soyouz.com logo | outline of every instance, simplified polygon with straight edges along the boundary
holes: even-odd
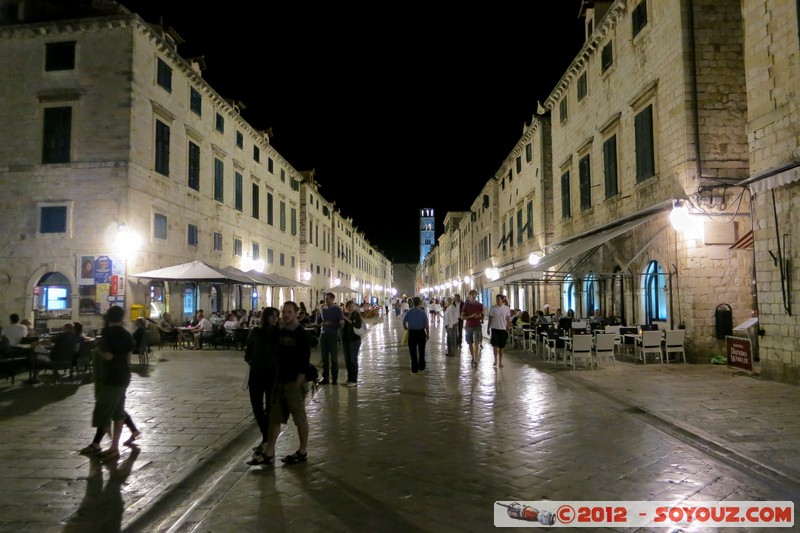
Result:
[[[794,527],[794,503],[789,501],[684,502],[610,501],[543,501],[496,501],[494,507],[494,524],[498,527],[684,527],[692,526],[713,527]]]

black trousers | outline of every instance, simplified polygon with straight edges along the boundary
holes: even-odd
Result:
[[[276,376],[274,372],[258,372],[251,370],[248,382],[248,386],[253,415],[262,434],[262,442],[267,442],[269,433],[269,422],[268,415],[272,404],[275,400],[274,395]]]
[[[426,334],[424,329],[417,330],[409,329],[409,334],[408,343],[411,361],[412,373],[416,373],[419,371],[425,370],[426,365],[425,356]]]

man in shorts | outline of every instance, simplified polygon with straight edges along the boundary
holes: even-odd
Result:
[[[461,318],[464,320],[464,326],[466,338],[472,358],[472,366],[477,368],[478,359],[480,354],[480,349],[482,338],[481,326],[483,321],[483,305],[477,301],[477,291],[473,289],[469,291],[467,300],[462,306]]]
[[[496,295],[496,305],[491,306],[488,313],[490,336],[490,341],[493,348],[494,356],[494,366],[504,367],[502,361],[506,344],[509,336],[508,332],[510,321],[510,310],[505,297],[501,294]]]

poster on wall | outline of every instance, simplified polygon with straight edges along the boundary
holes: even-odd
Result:
[[[111,305],[119,305],[124,307],[125,293],[125,260],[123,256],[109,255],[78,255],[77,260],[77,274],[79,298],[79,314],[104,314]]]

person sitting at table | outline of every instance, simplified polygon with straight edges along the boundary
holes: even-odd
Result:
[[[558,328],[568,332],[571,328],[571,325],[575,317],[575,312],[571,309],[569,309],[566,316],[561,318],[558,322]]]
[[[257,327],[261,324],[262,311],[261,310],[258,310],[254,311],[252,316],[249,322],[249,326],[251,329]]]
[[[40,341],[36,341],[31,344],[33,346],[36,353],[42,356],[43,362],[50,364],[54,364],[56,359],[60,367],[71,366],[77,353],[81,340],[75,332],[74,323],[68,322],[62,326],[62,331],[46,339]],[[54,376],[58,375],[54,368]],[[69,362],[69,366],[65,365]]]
[[[195,350],[201,350],[201,341],[203,337],[210,339],[213,335],[213,325],[204,315],[203,311],[199,310],[197,314],[198,318],[198,323],[192,330],[195,342]]]
[[[536,313],[536,325],[549,325],[550,323],[550,319],[545,314],[542,310],[537,310]]]
[[[621,319],[615,316],[611,310],[607,310],[606,316],[602,321],[602,327],[610,326],[614,326],[621,325]]]
[[[20,323],[20,319],[18,314],[14,313],[9,316],[10,325],[2,329],[2,333],[6,338],[11,346],[19,345],[22,339],[29,336],[28,328]]]
[[[230,338],[234,338],[235,332],[240,326],[239,322],[232,313],[229,313],[226,318],[225,322],[223,323],[223,327],[226,333]]]
[[[162,316],[161,320],[156,325],[158,330],[163,341],[175,342],[181,350],[185,339],[182,331],[173,324],[170,313],[166,312]]]
[[[138,317],[135,322],[136,329],[133,333],[134,346],[133,353],[138,354],[147,349],[147,332],[146,321],[144,317]]]
[[[598,307],[589,321],[589,327],[593,330],[602,326],[602,321],[603,321],[600,309]]]

